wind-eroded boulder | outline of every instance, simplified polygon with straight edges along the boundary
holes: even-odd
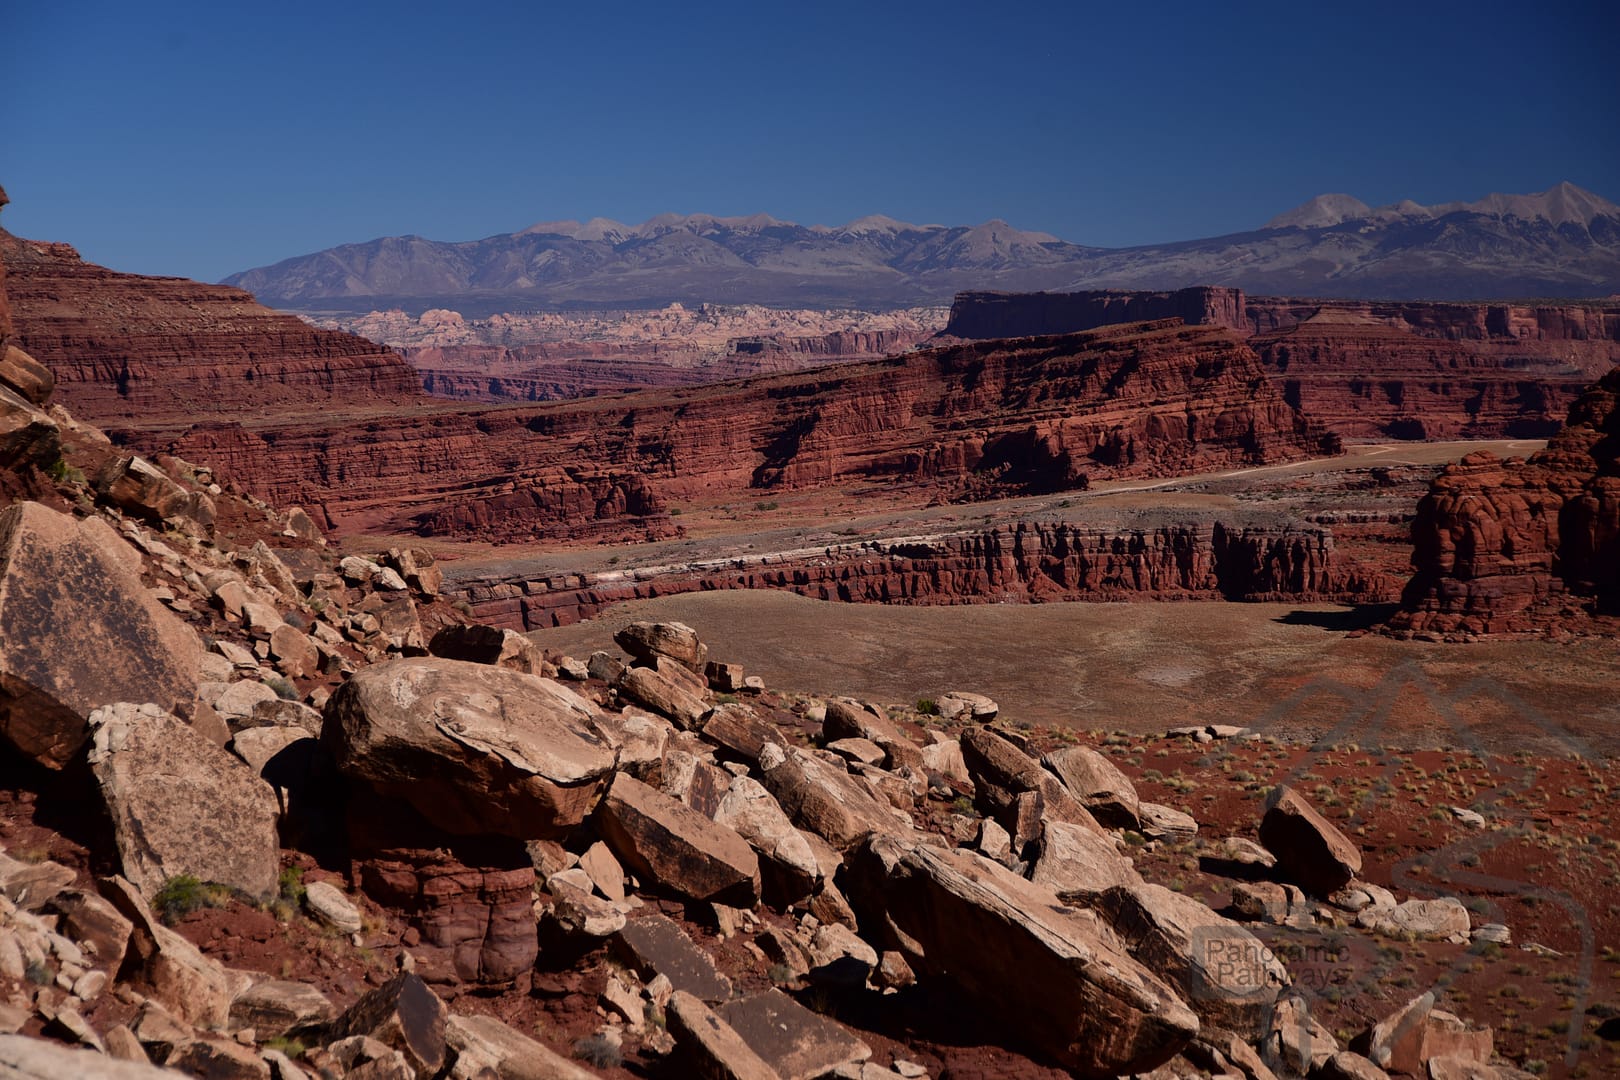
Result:
[[[56,770],[72,759],[89,737],[88,715],[99,706],[127,700],[133,692],[165,709],[188,708],[196,695],[201,648],[195,634],[142,588],[135,553],[108,525],[96,518],[79,521],[34,503],[20,503],[0,512],[0,734],[23,755]]]
[[[1140,828],[1140,800],[1133,784],[1115,765],[1099,752],[1088,747],[1075,746],[1056,750],[1043,757],[1042,764],[1060,780],[1066,789],[1102,823],[1116,828],[1135,829]]]
[[[1098,1077],[1150,1071],[1174,1056],[1199,1030],[1198,1018],[1165,982],[1126,953],[1116,936],[1091,913],[1065,906],[1049,891],[980,856],[875,836],[854,855],[850,866],[851,898],[874,925],[885,927],[917,972],[948,977],[1020,1037],[1081,1075]]]
[[[589,702],[553,681],[503,668],[435,658],[408,658],[366,667],[338,689],[326,706],[322,740],[341,771],[385,794],[404,799],[440,828],[459,834],[493,833],[524,839],[556,837],[584,820],[613,769],[616,757],[598,727],[598,710]]]

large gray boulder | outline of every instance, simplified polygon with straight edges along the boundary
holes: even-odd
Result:
[[[381,794],[403,799],[441,829],[460,834],[494,833],[522,839],[555,838],[586,819],[612,772],[616,757],[600,727],[600,712],[593,704],[554,681],[500,667],[428,657],[395,660],[366,667],[341,686],[326,705],[322,741],[343,774],[364,781]]]
[[[948,978],[997,1021],[1077,1074],[1094,1077],[1151,1071],[1178,1053],[1200,1029],[1197,1017],[1166,982],[1129,955],[1115,934],[1092,913],[1063,905],[1055,894],[978,855],[874,836],[853,855],[849,867],[851,900],[874,927],[882,927],[919,975]]]
[[[124,875],[150,899],[171,878],[180,875],[231,886],[263,901],[276,890],[279,870],[278,801],[274,790],[247,765],[156,705],[119,703],[96,710],[89,719],[94,733],[88,760],[111,819]]]
[[[150,596],[139,578],[140,560],[132,548],[99,518],[76,520],[35,503],[19,503],[0,512],[0,735],[24,756],[55,770],[71,761],[89,738],[88,715],[99,706],[127,700],[134,692],[167,710],[188,711],[197,691],[201,646],[194,632]]]

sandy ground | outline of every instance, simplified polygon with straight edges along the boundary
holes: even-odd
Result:
[[[784,692],[825,693],[829,688],[887,703],[910,702],[955,688],[986,693],[999,701],[1007,718],[1084,730],[1161,731],[1173,725],[1216,722],[1255,726],[1290,735],[1323,735],[1399,745],[1465,748],[1477,743],[1502,752],[1523,748],[1593,757],[1620,754],[1620,648],[1613,640],[1498,640],[1467,645],[1406,642],[1352,632],[1388,611],[1298,604],[1154,603],[897,607],[833,604],[782,593],[737,591],[679,595],[624,605],[591,622],[531,634],[540,644],[578,655],[609,647],[613,631],[634,619],[679,620],[696,627],[716,659],[735,661]]]

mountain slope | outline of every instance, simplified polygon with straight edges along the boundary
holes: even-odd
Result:
[[[1177,288],[1217,283],[1272,294],[1397,299],[1481,299],[1538,296],[1590,297],[1620,292],[1620,206],[1567,183],[1534,195],[1491,195],[1476,202],[1424,206],[1408,201],[1373,209],[1347,194],[1321,195],[1254,231],[1176,243],[1121,249],[1085,247],[995,221],[976,226],[913,225],[874,215],[837,228],[795,225],[762,214],[744,218],[665,214],[633,227],[605,219],[540,223],[515,233],[451,244],[408,235],[346,245],[233,275],[226,283],[250,290],[266,302],[296,309],[344,311],[452,306],[469,316],[526,307],[582,306],[645,307],[679,301],[807,306],[887,307],[946,302],[958,291],[977,289]]]

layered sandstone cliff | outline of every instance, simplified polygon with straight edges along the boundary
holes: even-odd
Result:
[[[1567,424],[1544,450],[1526,460],[1502,460],[1488,453],[1474,454],[1442,473],[1420,504],[1413,528],[1415,574],[1403,593],[1403,610],[1392,623],[1396,629],[1445,633],[1476,633],[1555,629],[1620,631],[1620,371],[1613,371],[1588,390],[1571,409]]]
[[[520,407],[449,408],[357,420],[338,429],[326,421],[198,425],[185,431],[125,430],[121,436],[215,463],[268,497],[322,506],[338,528],[408,529],[443,535],[486,535],[493,526],[501,540],[560,535],[597,522],[609,536],[622,509],[623,536],[642,536],[665,527],[662,502],[674,498],[758,489],[786,490],[869,483],[915,486],[921,499],[971,499],[1084,487],[1095,476],[1159,476],[1285,461],[1336,452],[1337,440],[1310,425],[1270,386],[1253,353],[1228,331],[1160,323],[1113,328],[1084,335],[961,345],[891,358],[707,386]]]
[[[1174,292],[970,293],[959,296],[945,334],[967,338],[1071,332],[1146,317],[1179,317],[1190,324],[1225,326],[1244,334],[1289,402],[1333,430],[1351,439],[1543,438],[1553,433],[1582,388],[1620,361],[1620,303],[1492,304],[1310,300],[1246,296],[1236,289],[1192,288]]]
[[[258,413],[269,408],[305,412],[317,407],[404,406],[421,396],[415,376],[396,354],[360,337],[315,328],[294,317],[266,308],[238,289],[175,278],[123,274],[84,261],[70,245],[27,241],[0,230],[0,261],[5,267],[18,344],[53,371],[62,403],[80,418],[97,424],[196,417],[202,408],[211,416]]]
[[[770,588],[828,601],[916,605],[1131,600],[1213,600],[1378,601],[1392,599],[1399,581],[1338,551],[1331,528],[1206,521],[1170,525],[1021,521],[984,529],[783,551],[678,565],[516,578],[509,575],[469,576],[447,585],[447,593],[467,602],[476,620],[513,629],[532,630],[587,620],[617,602],[699,591]]]

